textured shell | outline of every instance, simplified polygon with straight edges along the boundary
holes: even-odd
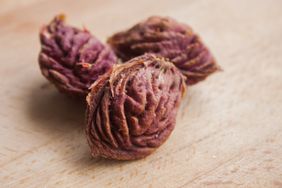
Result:
[[[184,78],[177,68],[173,64],[155,56],[149,54],[132,59],[129,63],[115,66],[113,70],[107,73],[93,84],[91,91],[87,97],[87,125],[86,132],[91,151],[93,156],[101,156],[107,158],[122,160],[131,160],[143,158],[151,153],[162,144],[164,143],[171,133],[175,125],[177,110],[185,88]]]
[[[132,27],[131,29],[115,34],[108,39],[108,43],[112,46],[118,57],[125,61],[145,53],[153,53],[167,58],[177,66],[186,77],[186,84],[191,85],[203,80],[211,74],[219,69],[219,68],[210,52],[200,39],[192,30],[189,26],[178,22],[173,19],[154,16]]]
[[[117,62],[117,58],[111,49],[100,42],[86,30],[82,30],[69,26],[64,23],[64,15],[59,15],[53,19],[53,21],[48,25],[43,27],[40,33],[41,51],[39,55],[39,63],[42,74],[56,86],[62,92],[75,96],[85,97],[88,93],[91,85],[99,76],[104,74],[109,69]]]

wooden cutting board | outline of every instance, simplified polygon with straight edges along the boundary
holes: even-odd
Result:
[[[153,1],[149,0],[139,1],[126,0],[122,1],[82,0],[78,1],[62,0],[43,0],[39,1],[31,0],[1,0],[0,5],[0,147],[0,187],[149,187],[262,187],[282,187],[282,11],[282,0],[240,0],[236,1],[222,0],[212,1],[196,0]],[[131,162],[122,162],[91,158],[84,134],[84,106],[63,96],[41,76],[37,62],[39,47],[38,32],[41,25],[49,22],[56,13],[67,13],[69,23],[78,26],[86,26],[98,37],[104,40],[114,32],[124,29],[151,15],[171,16],[180,21],[189,23],[211,49],[224,71],[213,75],[205,82],[189,88],[179,112],[175,130],[167,142],[154,153],[145,159]]]

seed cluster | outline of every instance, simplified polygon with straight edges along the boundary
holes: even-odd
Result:
[[[165,142],[175,127],[178,108],[187,85],[193,85],[205,79],[219,68],[210,52],[200,39],[189,26],[178,22],[170,18],[151,17],[127,30],[115,34],[108,39],[108,45],[102,43],[85,29],[79,29],[66,25],[64,21],[64,16],[60,15],[54,18],[51,23],[41,29],[40,33],[41,51],[39,55],[39,63],[42,74],[49,80],[62,92],[72,96],[86,98],[87,103],[86,120],[86,136],[93,156],[99,156],[112,159],[123,160],[133,160],[143,158],[149,155]],[[117,63],[119,58],[122,63]]]

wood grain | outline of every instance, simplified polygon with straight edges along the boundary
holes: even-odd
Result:
[[[59,1],[51,0],[25,0],[20,2],[4,0],[0,2],[0,105],[0,187],[163,187],[282,187],[282,11],[281,13],[282,1],[276,0],[240,0],[236,1],[222,0],[212,1],[198,0],[132,1],[128,0],[120,1],[85,0],[77,1],[63,0]],[[69,23],[79,26],[86,25],[98,37],[104,40],[114,32],[126,28],[151,15],[164,15],[173,17],[189,24],[199,33],[213,52],[224,71],[210,77],[207,81],[189,88],[178,116],[176,129],[168,141],[152,155],[142,160],[130,162],[120,162],[91,158],[84,134],[84,106],[78,101],[74,101],[63,96],[41,76],[36,62],[39,50],[38,31],[41,25],[48,22],[56,13],[67,13]]]

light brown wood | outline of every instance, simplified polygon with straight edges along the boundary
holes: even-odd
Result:
[[[118,1],[86,0],[74,1],[62,0],[42,1],[24,0],[24,4],[18,4],[14,1],[0,1],[0,92],[0,187],[163,187],[282,187],[282,11],[282,0],[243,0],[233,1],[227,0],[201,1],[191,0],[157,1],[146,0],[142,1]],[[154,153],[145,159],[131,162],[122,162],[91,158],[84,134],[84,106],[63,96],[41,76],[37,63],[37,57],[39,50],[38,31],[41,25],[48,22],[56,13],[66,12],[69,23],[79,26],[86,25],[98,37],[104,40],[114,32],[126,28],[151,15],[164,15],[173,17],[189,24],[199,33],[213,52],[224,71],[211,76],[208,80],[189,89],[180,109],[175,130],[167,142]]]

